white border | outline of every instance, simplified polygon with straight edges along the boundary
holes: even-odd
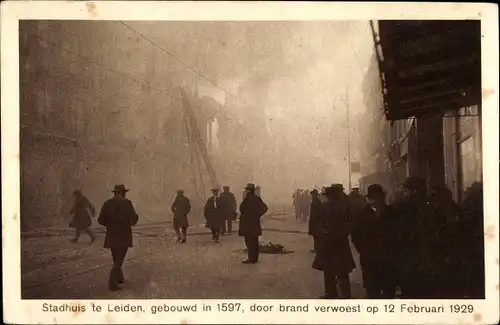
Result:
[[[492,4],[448,3],[377,3],[247,2],[117,2],[94,2],[90,6],[85,2],[59,2],[54,1],[14,2],[1,2],[1,60],[2,76],[1,101],[2,149],[2,202],[4,322],[15,323],[66,323],[70,324],[127,323],[163,323],[167,324],[208,323],[226,324],[244,322],[250,324],[266,323],[313,324],[341,323],[346,324],[376,323],[387,324],[441,323],[454,324],[493,324],[499,321],[499,293],[498,280],[499,268],[498,251],[499,238],[498,179],[499,145],[498,58],[498,7]],[[380,313],[373,315],[365,312],[353,314],[329,313],[226,313],[158,314],[154,315],[118,313],[112,315],[85,313],[41,313],[41,301],[20,301],[20,225],[19,174],[19,95],[18,23],[19,19],[90,20],[223,20],[239,21],[248,20],[358,20],[381,19],[482,19],[482,75],[483,89],[492,92],[483,102],[483,160],[484,184],[486,247],[486,301],[418,301],[419,305],[448,305],[452,303],[474,304],[475,314],[410,314],[400,313],[390,314]],[[358,305],[365,306],[374,305],[412,303],[400,300],[382,301],[368,301],[260,300],[260,304],[309,304],[311,309],[316,305]],[[162,303],[157,300],[130,300],[126,302],[147,306]],[[121,302],[114,300],[93,301],[102,305]],[[215,304],[226,301],[193,301],[193,302]],[[168,303],[188,304],[188,300],[175,300]],[[240,300],[247,308],[251,301]],[[89,308],[91,301],[80,301]]]

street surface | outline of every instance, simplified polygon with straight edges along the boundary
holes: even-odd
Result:
[[[221,298],[236,299],[315,299],[324,294],[322,273],[311,268],[314,253],[309,252],[312,247],[312,240],[307,234],[307,224],[299,222],[289,216],[270,216],[263,219],[264,234],[259,240],[280,244],[293,254],[260,254],[259,264],[249,265],[240,263],[246,258],[244,239],[237,236],[237,222],[235,222],[232,236],[221,236],[221,244],[211,242],[211,236],[201,220],[191,221],[187,244],[175,243],[176,237],[169,223],[157,225],[138,225],[134,230],[134,247],[129,250],[124,266],[124,273],[127,281],[120,292],[111,292],[106,288],[111,262],[110,252],[102,247],[104,235],[102,229],[97,232],[97,239],[91,246],[89,237],[84,233],[77,244],[70,243],[73,233],[67,230],[41,231],[23,238],[22,249],[22,295],[24,299],[213,299]],[[353,298],[362,298],[361,274],[358,267],[351,275]]]

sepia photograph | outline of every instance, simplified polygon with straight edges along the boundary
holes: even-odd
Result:
[[[487,282],[485,239],[492,230],[486,229],[483,179],[498,192],[498,180],[482,171],[489,158],[484,142],[483,101],[496,91],[484,88],[482,77],[482,23],[479,19],[395,19],[279,20],[203,19],[195,20],[101,19],[94,3],[80,3],[93,19],[19,19],[18,27],[19,143],[19,209],[20,299],[44,301],[43,312],[81,312],[79,304],[61,304],[67,300],[117,300],[115,312],[129,312],[119,301],[126,299],[259,299],[354,300],[486,300]],[[348,302],[355,314],[364,308]],[[255,312],[266,312],[264,305],[254,305]]]

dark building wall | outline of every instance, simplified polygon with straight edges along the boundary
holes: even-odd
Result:
[[[21,21],[20,26],[20,66],[22,213],[23,219],[29,227],[67,226],[72,198],[70,192],[80,187],[99,209],[115,183],[123,183],[131,189],[129,195],[134,202],[144,222],[166,219],[166,211],[177,188],[189,187],[186,176],[189,172],[187,144],[178,87],[187,85],[185,74],[176,63],[118,22],[80,21],[48,22],[38,21]]]

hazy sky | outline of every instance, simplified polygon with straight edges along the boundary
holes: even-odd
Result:
[[[346,92],[348,92],[351,118],[353,122],[364,110],[362,87],[363,78],[373,54],[373,41],[368,21],[357,22],[337,21],[331,22],[167,22],[133,23],[136,28],[214,82],[251,105],[264,109],[268,119],[268,127],[278,139],[277,133],[287,147],[283,148],[283,154],[294,152],[301,156],[318,156],[333,167],[331,177],[347,184],[346,143]],[[209,95],[224,103],[226,94],[197,76],[200,81],[200,93]],[[352,159],[356,161],[358,136],[352,121]]]

